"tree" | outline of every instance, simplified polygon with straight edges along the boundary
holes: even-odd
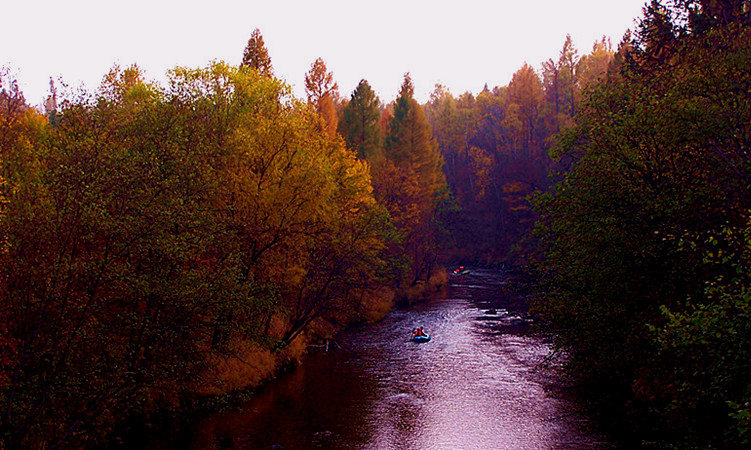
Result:
[[[362,79],[353,92],[349,101],[343,109],[342,119],[339,123],[339,133],[344,137],[347,147],[355,151],[359,158],[374,164],[380,163],[383,156],[383,137],[379,123],[380,117],[380,101],[367,81]]]
[[[39,168],[35,173],[17,173],[21,166],[5,165],[18,183],[2,225],[12,245],[2,257],[3,281],[0,292],[9,338],[19,344],[8,387],[2,391],[2,440],[9,448],[42,445],[56,446],[82,438],[94,441],[102,437],[120,415],[137,411],[148,399],[158,403],[167,399],[175,384],[194,376],[201,361],[198,347],[204,336],[203,319],[211,316],[212,286],[221,278],[197,262],[210,243],[213,230],[201,204],[206,187],[205,172],[195,170],[196,159],[180,153],[177,134],[164,132],[176,118],[159,114],[159,95],[140,82],[136,71],[112,72],[95,103],[68,104],[60,113],[58,126],[44,129],[44,140],[31,142],[23,153],[28,163]]]
[[[610,41],[604,37],[601,40],[594,43],[591,53],[585,55],[580,58],[577,64],[576,69],[577,86],[579,87],[579,91],[584,91],[590,86],[594,86],[599,82],[603,81],[614,55]]]
[[[411,78],[406,74],[396,102],[385,143],[384,153],[389,166],[379,173],[376,187],[381,186],[381,190],[376,192],[383,200],[387,183],[394,179],[396,184],[401,184],[402,192],[389,209],[396,226],[406,234],[405,246],[411,259],[412,274],[410,284],[425,281],[432,271],[437,258],[439,239],[436,224],[432,222],[438,205],[445,194],[445,177],[442,171],[443,161],[422,108],[413,97],[414,89]],[[392,172],[399,174],[394,178],[385,175]],[[400,208],[394,207],[398,203],[402,204]]]
[[[338,121],[335,104],[338,100],[338,87],[333,78],[333,74],[327,71],[326,65],[320,57],[311,66],[310,71],[306,74],[305,79],[306,92],[308,100],[324,120],[326,132],[332,137],[336,135]]]
[[[539,148],[540,114],[542,95],[542,88],[540,80],[533,68],[525,63],[513,76],[508,88],[505,124],[506,128],[512,131],[513,145],[510,150],[522,152],[527,155],[531,155]]]
[[[244,51],[241,66],[246,66],[258,71],[262,76],[273,77],[273,69],[270,57],[264,43],[264,41],[259,29],[257,27],[252,33]]]
[[[577,68],[579,60],[571,36],[567,35],[564,44],[557,61],[549,60],[543,63],[543,77],[546,99],[550,106],[549,119],[555,132],[559,132],[563,128],[570,126],[579,100],[579,89]]]
[[[561,86],[560,93],[562,97],[562,104],[566,113],[571,117],[575,116],[576,108],[576,92],[577,88],[576,69],[579,59],[575,48],[571,36],[567,34],[559,59],[560,80]]]
[[[418,174],[418,179],[426,193],[433,193],[443,182],[443,177],[441,169],[443,163],[435,140],[422,108],[413,97],[414,89],[411,78],[406,74],[398,97],[394,107],[394,115],[389,127],[389,133],[386,137],[385,146],[386,157],[398,167],[410,168]]]
[[[747,25],[751,23],[751,11],[747,0],[677,0],[674,3],[683,16],[687,16],[687,20],[684,19],[684,26],[693,32],[698,33],[703,33],[717,26],[725,26],[732,23]]]
[[[662,307],[666,322],[660,327],[649,327],[657,343],[658,354],[671,369],[660,372],[659,386],[670,386],[662,396],[662,403],[667,412],[684,417],[681,427],[701,436],[701,441],[710,441],[729,448],[748,445],[751,441],[751,387],[747,375],[751,369],[751,341],[747,338],[751,333],[751,274],[748,269],[751,255],[751,231],[747,222],[741,227],[725,226],[717,233],[710,236],[686,236],[685,249],[700,246],[708,249],[702,263],[707,272],[719,274],[705,282],[702,299],[671,308]],[[697,442],[696,435],[689,435],[687,442]],[[723,433],[717,433],[716,429],[722,429]]]
[[[454,187],[456,195],[466,194],[464,187],[458,183],[459,173],[463,170],[467,160],[467,152],[470,146],[469,141],[475,130],[477,119],[474,109],[474,98],[468,93],[457,100],[444,86],[436,85],[435,89],[431,96],[430,101],[425,107],[426,115],[439,145],[439,149],[446,163],[446,175],[449,180],[449,184]]]
[[[674,54],[678,40],[678,36],[681,32],[680,27],[676,22],[676,17],[678,10],[669,8],[663,5],[660,0],[653,0],[644,9],[644,18],[640,21],[634,41],[635,50],[630,56],[639,60],[639,69],[648,72],[658,69],[662,65],[670,64]]]

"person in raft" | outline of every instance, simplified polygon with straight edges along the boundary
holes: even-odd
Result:
[[[425,336],[425,334],[422,327],[420,327],[414,330],[413,331],[413,338],[416,337],[421,336]]]

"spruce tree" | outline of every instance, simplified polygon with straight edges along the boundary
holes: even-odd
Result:
[[[356,152],[358,158],[366,160],[372,164],[377,164],[382,157],[383,138],[379,124],[380,114],[379,108],[380,104],[379,99],[367,81],[362,79],[352,94],[350,101],[344,108],[339,126],[339,132],[344,138],[348,148]]]
[[[409,281],[411,285],[428,280],[435,266],[439,249],[439,243],[443,241],[440,231],[439,205],[446,200],[446,183],[442,169],[443,161],[423,109],[414,98],[414,89],[410,75],[406,74],[399,96],[395,102],[393,116],[390,122],[384,150],[385,158],[383,168],[374,173],[374,187],[378,198],[385,204],[400,232],[405,236],[402,253],[408,260],[407,264],[410,268]]]
[[[407,73],[394,107],[394,114],[385,143],[385,155],[395,166],[413,171],[416,175],[423,194],[428,197],[445,185],[445,178],[442,171],[443,160],[438,149],[438,145],[422,108],[414,98],[414,87],[410,76]]]

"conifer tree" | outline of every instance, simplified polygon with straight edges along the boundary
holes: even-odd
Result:
[[[352,94],[350,101],[344,108],[339,126],[339,131],[344,138],[348,148],[356,152],[358,158],[368,160],[372,165],[382,158],[383,136],[379,125],[380,115],[379,106],[381,102],[367,81],[362,79]]]
[[[405,237],[403,254],[409,258],[411,284],[427,280],[433,269],[437,257],[439,242],[438,211],[440,203],[445,200],[446,188],[445,176],[442,171],[443,160],[422,107],[414,99],[414,88],[410,76],[406,73],[399,97],[395,102],[393,116],[390,122],[384,150],[385,162],[383,169],[374,174],[374,185],[377,194],[389,210],[394,222]]]
[[[259,29],[257,27],[252,33],[244,52],[241,66],[245,66],[250,67],[258,71],[261,75],[270,77],[273,76],[273,69],[269,55],[264,43],[264,41]]]
[[[438,145],[422,108],[414,98],[414,87],[410,76],[407,73],[394,107],[394,115],[391,121],[389,133],[386,138],[385,147],[386,157],[393,162],[395,166],[413,170],[417,175],[419,182],[425,193],[429,195],[434,192],[446,182],[442,172],[443,160],[438,149]]]

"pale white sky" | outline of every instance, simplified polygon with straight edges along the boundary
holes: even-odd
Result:
[[[239,65],[248,38],[255,27],[261,30],[277,76],[292,85],[297,96],[304,96],[304,76],[316,58],[322,57],[338,83],[341,95],[348,97],[362,78],[366,78],[383,102],[395,99],[405,72],[411,72],[417,99],[424,103],[437,82],[446,86],[456,95],[469,91],[477,94],[487,82],[490,87],[507,85],[513,74],[526,62],[539,70],[543,61],[557,58],[567,33],[571,35],[580,55],[590,51],[594,42],[605,35],[617,46],[627,28],[633,30],[646,0],[459,0],[381,0],[365,2],[357,0],[202,0],[7,0],[2,9],[4,18],[0,31],[0,66],[8,66],[17,77],[29,104],[41,104],[49,91],[49,77],[94,90],[114,63],[126,66],[136,62],[151,80],[162,81],[167,70],[175,66],[201,67],[216,59]]]

